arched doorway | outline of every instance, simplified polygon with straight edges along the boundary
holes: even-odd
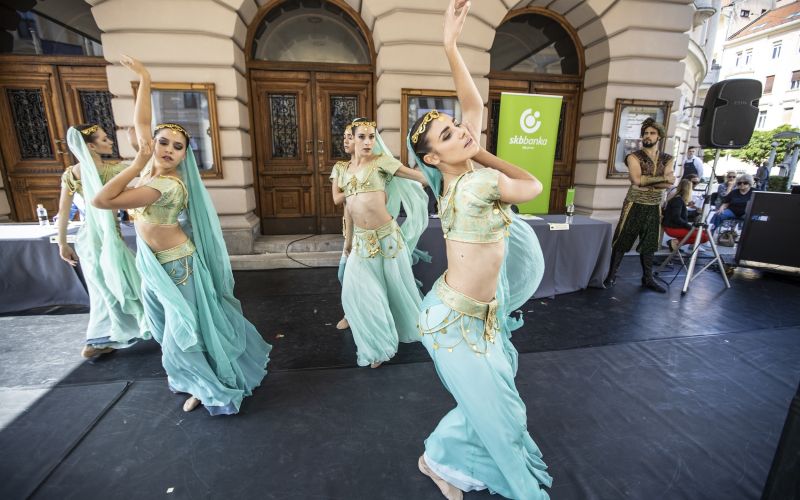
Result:
[[[513,92],[558,95],[563,97],[555,157],[549,209],[550,213],[564,212],[566,191],[574,183],[575,161],[584,71],[584,60],[582,46],[576,33],[562,16],[543,8],[530,7],[510,12],[498,28],[490,53],[491,57],[490,64],[489,116],[487,132],[487,146],[490,151],[496,152],[498,119],[500,108],[500,96],[502,92]]]
[[[341,231],[341,209],[332,205],[329,175],[334,162],[345,159],[342,143],[343,127],[357,116],[374,117],[374,66],[375,54],[371,35],[359,17],[345,2],[336,0],[321,1],[283,0],[266,4],[256,17],[248,35],[247,47],[254,157],[254,172],[262,234],[335,233]]]

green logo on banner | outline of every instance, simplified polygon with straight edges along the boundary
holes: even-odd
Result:
[[[501,93],[497,148],[497,156],[530,172],[538,178],[543,185],[543,192],[533,201],[518,205],[521,213],[547,213],[549,208],[549,199],[552,180],[553,165],[561,110],[562,96],[531,94]]]

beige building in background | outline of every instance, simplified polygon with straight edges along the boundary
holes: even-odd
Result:
[[[292,0],[89,0],[86,10],[99,30],[108,88],[116,127],[131,126],[133,109],[132,75],[116,62],[124,52],[140,59],[150,68],[154,82],[214,83],[222,177],[205,179],[218,213],[232,254],[250,254],[259,234],[337,232],[339,216],[330,202],[327,174],[335,157],[333,125],[329,125],[332,106],[356,106],[358,112],[377,119],[382,136],[396,156],[401,156],[409,104],[417,94],[434,95],[454,88],[441,43],[442,12],[447,0]],[[682,154],[696,132],[692,126],[699,114],[685,109],[698,103],[697,92],[711,64],[707,40],[713,40],[720,1],[652,0],[475,0],[459,46],[487,105],[485,140],[492,141],[492,102],[502,89],[565,94],[558,180],[550,211],[562,210],[564,189],[574,184],[578,212],[615,222],[629,183],[626,178],[607,178],[617,98],[670,102],[668,152]],[[6,156],[0,196],[0,218],[14,218],[11,190],[24,185]],[[286,127],[286,117],[273,117],[275,105],[291,105],[288,95],[296,104],[294,128],[299,137],[276,136],[276,126]],[[524,61],[500,61],[521,47],[529,47],[532,56]],[[573,54],[573,65],[560,73],[554,67],[563,53]],[[117,133],[121,157],[133,155],[121,132]],[[3,74],[7,75],[10,62],[4,61]]]

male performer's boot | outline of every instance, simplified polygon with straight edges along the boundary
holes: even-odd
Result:
[[[642,286],[648,289],[661,293],[666,293],[666,289],[658,284],[653,277],[652,271],[654,255],[652,254],[639,254],[643,272],[642,281]]]
[[[619,267],[624,256],[624,252],[619,251],[615,249],[612,249],[612,254],[610,266],[608,274],[606,278],[603,283],[604,288],[609,288],[614,286],[616,279],[616,274]]]

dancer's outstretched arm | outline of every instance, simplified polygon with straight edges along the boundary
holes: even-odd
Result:
[[[422,184],[423,187],[427,187],[428,185],[427,181],[421,171],[417,169],[413,169],[403,165],[398,168],[394,175],[398,177],[404,178],[416,181]]]
[[[523,203],[532,200],[542,192],[543,187],[540,181],[531,173],[492,154],[485,149],[481,148],[477,155],[473,159],[486,167],[498,170],[501,174],[498,179],[498,186],[500,193],[500,200],[506,203]]]
[[[461,121],[469,128],[479,134],[482,129],[482,120],[484,105],[477,87],[457,47],[457,41],[460,35],[467,17],[471,2],[467,0],[450,0],[449,4],[444,17],[444,47],[453,77],[459,102],[461,106]]]
[[[141,149],[143,143],[150,143],[152,136],[152,130],[151,80],[150,73],[141,62],[124,54],[121,60],[121,64],[135,73],[139,76],[139,84],[135,101],[134,116],[134,125],[138,144]]]
[[[127,186],[140,174],[152,155],[152,148],[151,143],[140,143],[136,156],[130,166],[121,172],[104,185],[91,202],[95,207],[103,209],[123,209],[143,207],[152,204],[160,198],[161,193],[152,187],[144,186],[126,190]]]

